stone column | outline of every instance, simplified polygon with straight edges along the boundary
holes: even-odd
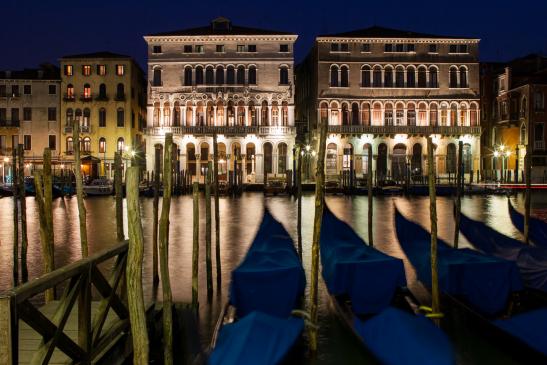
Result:
[[[159,125],[161,126],[165,126],[164,119],[163,121],[164,115],[164,109],[163,105],[160,105],[159,118]]]
[[[213,107],[214,116],[213,117],[214,126],[217,126],[217,107],[215,104]]]
[[[192,126],[197,126],[197,119],[196,121],[197,106],[194,105],[192,108]]]
[[[249,115],[249,107],[250,106],[246,105],[244,107],[245,112],[244,121],[244,126],[247,126],[251,124],[248,119]]]
[[[186,106],[181,107],[182,111],[181,112],[181,126],[185,126],[186,124]]]
[[[228,119],[227,110],[227,106],[224,106],[224,111],[223,120],[221,121],[221,125],[225,126],[228,125]]]

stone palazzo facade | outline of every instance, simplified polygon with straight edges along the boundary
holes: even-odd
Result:
[[[371,171],[379,182],[385,179],[404,180],[409,175],[419,181],[427,172],[427,152],[426,137],[431,135],[435,146],[435,158],[438,174],[442,177],[456,171],[457,144],[461,140],[464,144],[464,166],[467,178],[480,169],[480,135],[478,39],[431,35],[378,27],[373,27],[344,33],[318,36],[308,58],[297,69],[297,120],[307,122],[311,145],[316,146],[320,122],[328,123],[326,171],[328,178],[335,179],[344,171],[351,171],[359,178]],[[373,156],[367,156],[368,144],[372,145]]]
[[[292,166],[292,152],[296,135],[294,123],[294,69],[293,46],[297,36],[288,33],[235,26],[227,18],[217,18],[207,26],[145,36],[148,47],[148,91],[146,141],[147,170],[153,170],[155,153],[162,153],[165,133],[173,132],[178,170],[188,171],[194,181],[203,181],[206,165],[213,157],[213,134],[217,134],[218,139],[220,180],[227,179],[230,172],[238,170],[244,183],[262,183],[267,176],[284,175]]]

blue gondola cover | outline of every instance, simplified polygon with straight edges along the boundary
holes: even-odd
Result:
[[[454,249],[438,238],[438,270],[439,284],[441,291],[451,295],[462,296],[470,305],[483,314],[488,315],[496,315],[505,309],[510,293],[522,289],[522,282],[516,264],[513,262],[485,255],[479,252],[469,249]],[[399,242],[405,253],[417,272],[419,280],[427,286],[431,287],[430,242],[430,234],[418,224],[408,221],[396,210],[396,230]]]
[[[536,245],[542,247],[547,248],[547,222],[541,220],[537,218],[530,217],[529,230],[529,236],[530,240]],[[509,212],[511,220],[514,225],[520,232],[524,232],[524,216],[520,213],[514,208],[508,199]]]
[[[544,291],[547,291],[547,249],[541,247],[526,245],[522,242],[504,235],[482,223],[471,219],[461,213],[461,221],[460,230],[471,244],[479,250],[489,255],[493,255],[500,258],[516,262],[525,285],[528,287]]]
[[[504,330],[519,338],[531,347],[547,356],[547,336],[545,336],[545,326],[547,322],[547,308],[542,308],[514,316],[508,319],[498,320],[494,321],[495,325]]]
[[[351,300],[353,311],[358,314],[371,314],[378,313],[389,305],[397,288],[406,285],[406,279],[402,260],[386,255],[366,244],[353,230],[349,225],[335,217],[333,213],[325,206],[323,217],[320,241],[321,260],[323,269],[322,273],[328,289],[332,295],[348,295]]]
[[[232,324],[225,325],[220,332],[216,346],[208,361],[209,365],[272,365],[277,364],[284,359],[300,335],[304,327],[303,319],[293,317],[284,319],[256,311],[249,314],[244,318]]]
[[[362,338],[367,347],[383,364],[390,365],[450,365],[455,364],[454,353],[450,341],[444,333],[428,319],[422,316],[416,316],[388,306],[384,311],[365,321],[354,317],[354,325],[357,332]]]
[[[266,210],[261,224],[254,240],[246,256],[242,262],[232,273],[232,279],[230,287],[230,302],[237,310],[237,316],[242,317],[253,311],[258,310],[268,314],[285,318],[289,316],[292,310],[298,306],[298,302],[303,294],[306,283],[305,273],[291,238],[282,225],[272,217],[270,213]]]

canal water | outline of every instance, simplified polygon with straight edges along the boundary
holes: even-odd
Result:
[[[215,294],[212,303],[207,303],[206,295],[205,258],[205,233],[204,200],[200,201],[200,264],[199,268],[200,302],[200,324],[202,343],[206,344],[209,340],[212,328],[227,297],[231,271],[237,266],[244,256],[258,228],[264,208],[268,207],[275,218],[282,222],[295,241],[297,237],[296,202],[292,197],[265,197],[260,193],[245,193],[240,198],[220,197],[222,277],[223,281],[221,291]],[[173,197],[171,212],[169,260],[172,290],[174,301],[191,302],[192,214],[192,196]],[[429,197],[374,197],[374,245],[387,254],[406,259],[398,243],[394,228],[394,211],[395,205],[407,217],[429,229]],[[321,282],[320,287],[319,330],[319,357],[314,363],[329,364],[355,364],[372,363],[369,357],[336,319],[329,305],[325,285]],[[77,203],[74,197],[54,200],[55,262],[57,268],[80,259],[79,231]],[[88,214],[89,253],[97,252],[114,245],[116,235],[114,197],[89,197],[85,202]],[[505,196],[472,196],[463,198],[462,211],[472,218],[483,221],[505,234],[518,238],[522,238],[520,233],[511,225]],[[11,285],[13,226],[13,200],[7,197],[0,199],[0,291],[8,289]],[[326,196],[327,204],[336,215],[350,224],[361,237],[367,238],[367,196]],[[42,266],[37,206],[33,197],[27,197],[27,207],[29,247],[28,254],[29,275],[32,279],[42,274]],[[161,298],[161,287],[158,295],[153,291],[151,278],[152,266],[151,238],[152,230],[152,198],[142,198],[142,220],[146,243],[143,273],[146,299]],[[303,229],[304,265],[309,283],[314,204],[313,193],[303,196]],[[439,237],[451,243],[453,234],[452,199],[439,197],[437,203]],[[458,361],[465,364],[486,363],[507,364],[511,363],[484,344],[485,348],[478,349],[476,358],[472,355]],[[419,298],[427,298],[427,293],[416,280],[415,272],[405,259],[405,264],[409,286]],[[533,213],[547,217],[547,194],[533,196]],[[523,209],[523,195],[511,198],[519,209]],[[477,339],[468,338],[469,347],[478,346]],[[461,248],[468,246],[468,242],[460,235]]]

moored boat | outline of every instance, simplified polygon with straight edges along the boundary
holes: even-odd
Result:
[[[535,217],[530,217],[529,228],[529,235],[530,241],[539,246],[547,247],[547,222]],[[524,215],[517,211],[514,207],[508,198],[508,205],[509,213],[511,220],[513,224],[520,232],[524,233]]]
[[[112,181],[104,178],[95,179],[89,184],[83,186],[83,190],[86,195],[91,196],[97,196],[112,195],[114,190],[113,186]]]

